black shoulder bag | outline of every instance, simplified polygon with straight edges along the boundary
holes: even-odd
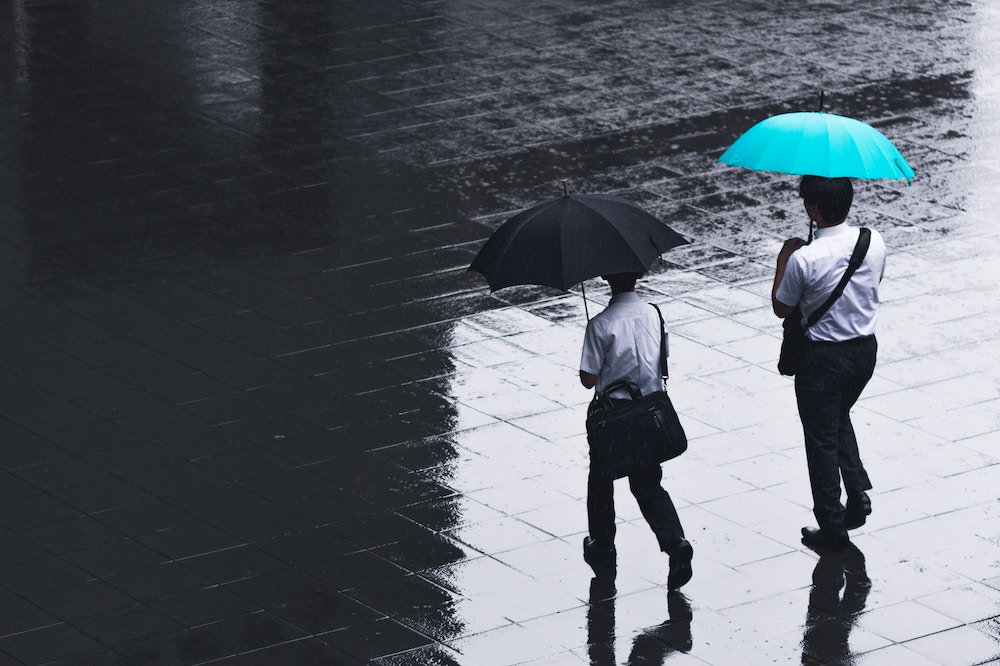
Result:
[[[621,381],[608,386],[603,394],[596,394],[589,407],[586,424],[592,462],[605,470],[614,479],[625,477],[644,466],[660,463],[683,454],[687,447],[687,439],[676,412],[665,389],[644,396],[633,382]],[[654,303],[660,319],[661,333],[661,372],[664,382],[668,378],[666,335],[662,313]],[[628,389],[631,399],[614,399],[609,395],[618,388]]]
[[[806,331],[822,317],[842,294],[854,273],[863,261],[869,246],[871,234],[869,229],[862,227],[855,247],[844,274],[825,302],[809,316],[805,324],[801,324],[802,314],[798,306],[783,320],[783,338],[777,367],[780,374],[793,377],[800,368],[805,349],[808,342]]]

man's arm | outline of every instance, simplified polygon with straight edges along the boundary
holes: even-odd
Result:
[[[777,299],[776,294],[781,283],[784,277],[785,270],[790,257],[798,249],[804,245],[806,245],[806,241],[800,238],[790,238],[784,244],[778,256],[776,269],[771,293],[772,303],[772,308],[775,315],[780,318],[784,318],[790,315],[794,310],[794,305],[789,305],[782,302]]]
[[[595,388],[598,378],[598,376],[587,372],[583,370],[580,370],[580,379],[581,383],[585,388],[590,389]]]

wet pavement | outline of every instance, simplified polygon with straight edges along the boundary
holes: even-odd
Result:
[[[368,2],[10,0],[0,10],[0,664],[712,664],[979,664],[1000,660],[1000,373],[996,212],[1000,206],[1000,9],[992,2],[538,2],[475,0]],[[619,487],[618,576],[594,580],[579,551],[586,524],[585,392],[576,379],[585,312],[581,294],[520,287],[492,294],[466,267],[491,231],[522,207],[559,194],[563,177],[580,193],[614,192],[640,202],[692,241],[668,254],[641,285],[643,296],[661,306],[672,332],[671,393],[691,440],[688,454],[665,465],[665,479],[695,549],[694,578],[678,596],[665,593],[666,563],[624,485]],[[774,257],[784,238],[804,231],[794,178],[724,167],[714,160],[742,131],[770,114],[816,108],[822,90],[827,110],[873,122],[897,144],[917,173],[914,183],[860,182],[852,220],[879,228],[890,246],[876,375],[854,412],[863,454],[874,483],[873,513],[848,557],[820,557],[799,544],[799,527],[813,523],[792,383],[774,371],[780,332],[768,301]],[[603,307],[608,293],[594,280],[586,290],[591,314]]]

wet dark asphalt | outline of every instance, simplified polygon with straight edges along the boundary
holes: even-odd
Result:
[[[574,2],[191,2],[12,0],[0,10],[0,664],[733,664],[738,663],[977,664],[1000,658],[999,372],[995,217],[1000,198],[999,12],[991,2]],[[672,330],[672,394],[691,438],[690,453],[666,466],[666,479],[695,547],[695,578],[678,598],[665,594],[666,565],[624,487],[619,490],[619,573],[615,582],[593,581],[579,551],[585,520],[584,392],[575,379],[585,313],[580,295],[522,287],[493,294],[465,267],[492,230],[521,207],[558,194],[562,177],[578,192],[614,192],[641,202],[693,242],[668,254],[643,284],[643,296],[660,304]],[[890,246],[877,373],[854,416],[875,488],[873,513],[850,558],[819,558],[798,543],[798,528],[813,522],[791,384],[774,371],[779,329],[767,301],[774,255],[784,238],[804,227],[792,178],[723,167],[714,160],[745,128],[775,112],[814,109],[822,90],[827,110],[873,122],[897,144],[917,171],[915,183],[861,182],[853,218],[882,230]],[[589,283],[590,312],[603,307],[606,291]]]

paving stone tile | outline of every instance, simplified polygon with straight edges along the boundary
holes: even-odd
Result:
[[[370,623],[319,635],[321,639],[357,659],[368,662],[376,658],[405,651],[430,644],[430,640],[390,618],[385,618]]]
[[[171,633],[178,627],[175,623],[149,607],[136,605],[81,619],[74,623],[75,627],[105,644],[116,644],[151,639]]]
[[[63,622],[70,622],[138,605],[135,600],[96,578],[78,584],[57,588],[34,596],[35,603]]]
[[[319,638],[305,638],[247,652],[242,655],[243,663],[264,665],[276,663],[327,663],[347,666],[365,663],[326,643]]]
[[[181,564],[174,562],[164,562],[151,567],[117,574],[104,578],[105,582],[141,602],[147,603],[204,588],[211,584],[210,580],[195,573]]]
[[[305,633],[265,611],[258,611],[250,614],[203,625],[194,629],[194,634],[210,644],[216,646],[224,653],[234,654],[246,652],[303,638]]]
[[[378,658],[370,662],[382,666],[392,666],[413,663],[423,663],[444,666],[459,664],[469,664],[474,666],[474,662],[470,662],[467,658],[461,657],[456,652],[440,645],[432,645]]]
[[[7,636],[0,639],[0,649],[21,663],[55,663],[58,659],[73,658],[100,650],[100,643],[69,624],[60,623],[55,625]],[[115,663],[112,660],[103,663]],[[95,663],[102,663],[98,659]]]
[[[151,607],[167,617],[188,628],[199,627],[216,621],[229,619],[259,611],[259,606],[236,594],[227,586],[207,586],[202,588],[176,594],[151,603]]]
[[[959,627],[959,622],[946,617],[934,611],[910,602],[901,603],[869,611],[858,620],[859,626],[883,636],[895,642],[902,642]]]
[[[145,640],[130,641],[120,648],[123,655],[133,663],[212,663],[219,658],[226,655],[225,651],[210,643],[191,630],[184,630],[173,633],[167,633],[161,636]]]

